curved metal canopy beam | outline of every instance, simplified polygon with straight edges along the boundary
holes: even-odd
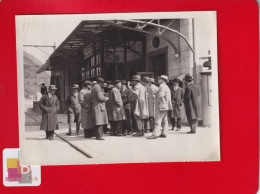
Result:
[[[129,30],[136,31],[152,35],[159,37],[167,42],[173,47],[175,54],[176,57],[180,57],[178,56],[180,55],[178,50],[172,41],[167,38],[164,36],[151,32],[135,28],[133,28],[126,26],[121,25],[111,22],[109,22],[105,21],[108,23],[115,26],[120,28],[124,28]]]
[[[145,24],[158,27],[163,28],[170,31],[175,33],[179,35],[179,36],[183,38],[188,45],[192,52],[194,53],[194,50],[188,40],[184,35],[177,31],[171,28],[167,27],[163,25],[157,24],[150,22],[143,21],[137,20],[120,20],[120,19],[117,21],[123,21],[128,22]]]

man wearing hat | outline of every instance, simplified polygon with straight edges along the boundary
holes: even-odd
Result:
[[[181,81],[177,78],[176,78],[172,81],[171,86],[171,94],[173,110],[171,112],[172,130],[175,130],[175,126],[177,125],[177,127],[176,131],[179,131],[181,128],[181,122],[182,110],[182,106],[184,99],[184,91],[183,89],[179,87],[179,82]]]
[[[76,124],[76,134],[79,135],[80,124],[81,118],[81,106],[79,102],[79,86],[78,84],[74,84],[71,88],[72,88],[72,94],[69,96],[68,97],[66,101],[67,109],[68,118],[67,121],[69,125],[69,132],[65,134],[71,136],[71,132],[72,124],[74,121]],[[73,116],[74,114],[74,118],[73,120]]]
[[[42,96],[39,102],[39,106],[42,111],[42,119],[41,123],[40,130],[45,130],[46,134],[46,139],[53,140],[53,138],[54,130],[58,129],[57,114],[58,109],[59,111],[59,102],[57,96],[53,93],[55,93],[57,89],[55,85],[50,85],[49,87],[49,91]]]
[[[41,90],[41,94],[43,95],[47,93],[47,89],[44,83],[42,83]]]
[[[96,83],[91,90],[92,108],[93,117],[94,121],[94,134],[97,140],[104,140],[104,138],[102,138],[103,126],[108,124],[108,119],[106,107],[105,103],[109,98],[104,95],[104,92],[102,92],[101,86],[104,82],[104,79],[102,78],[98,78]]]
[[[155,105],[155,124],[153,134],[150,136],[146,138],[151,139],[155,139],[159,137],[166,138],[168,130],[168,111],[172,110],[171,95],[170,89],[169,88],[166,83],[168,83],[168,76],[164,75],[162,75],[158,77],[159,88],[157,93]],[[162,127],[162,132],[161,130]]]
[[[109,80],[107,80],[107,84],[106,88],[103,88],[104,96],[109,97],[111,91],[114,86],[113,87],[113,82]],[[107,112],[108,120],[110,124],[111,117],[110,114],[108,110],[109,110],[109,101],[108,99],[105,103],[106,108]],[[103,131],[104,133],[108,133],[109,132],[108,123],[107,125],[103,125]],[[111,128],[111,123],[110,126]]]
[[[184,100],[185,110],[188,122],[191,130],[187,133],[190,134],[195,134],[196,132],[196,125],[198,117],[198,101],[199,91],[197,87],[192,83],[193,77],[187,74],[184,78],[185,84],[186,86],[184,96]]]
[[[124,136],[126,131],[129,136],[132,132],[132,125],[131,108],[129,98],[130,98],[132,94],[132,90],[131,89],[127,87],[127,83],[126,80],[122,80],[121,94],[124,107],[125,111],[126,120],[123,121],[123,125],[122,130]]]
[[[153,92],[150,86],[150,81],[149,77],[145,76],[144,76],[142,80],[142,86],[143,84],[146,89],[148,94],[148,102],[149,114],[149,118],[144,121],[144,128],[146,133],[151,132],[153,131],[154,125],[154,107]]]
[[[110,135],[122,136],[122,121],[126,119],[125,116],[125,112],[122,99],[121,96],[120,90],[122,86],[120,80],[116,80],[114,83],[115,85],[112,89],[109,96],[109,109],[108,111],[110,115],[110,119],[111,127]]]
[[[93,126],[94,128],[93,121],[92,111],[91,102],[91,93],[92,83],[89,81],[84,81],[83,84],[83,88],[79,93],[79,102],[81,106],[81,125],[84,130],[84,137],[87,138],[91,138],[93,134]]]
[[[137,137],[144,136],[144,120],[149,118],[148,99],[148,94],[146,88],[140,83],[141,81],[141,79],[139,75],[134,75],[131,81],[132,81],[133,87],[133,94],[130,101],[134,102],[134,116],[138,129],[138,133],[134,134],[133,136]]]

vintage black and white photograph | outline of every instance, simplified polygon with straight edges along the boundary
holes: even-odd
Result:
[[[140,163],[161,162],[220,161],[219,112],[218,93],[217,24],[215,11],[195,12],[122,13],[110,14],[52,15],[16,15],[17,67],[18,85],[19,123],[19,135],[21,155],[21,164],[26,165],[62,165],[85,164]]]

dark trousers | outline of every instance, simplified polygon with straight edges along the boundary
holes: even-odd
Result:
[[[191,131],[192,132],[196,133],[196,129],[197,119],[190,119],[192,120],[188,120],[188,121]]]
[[[122,133],[122,123],[124,122],[120,121],[111,121],[111,132],[109,133],[114,134],[118,134]]]
[[[125,110],[126,120],[123,120],[122,123],[122,132],[125,133],[127,131],[129,133],[133,132],[132,131],[132,121],[131,114],[131,110],[126,108]]]
[[[103,133],[107,133],[109,130],[108,125],[104,125],[103,128]]]
[[[93,137],[94,135],[97,139],[98,138],[102,137],[103,125],[96,125],[94,129],[93,130]]]
[[[134,116],[134,113],[131,109],[131,114],[132,126],[133,132],[138,132],[138,128],[137,123]]]
[[[46,134],[46,136],[48,139],[51,135],[52,137],[54,133],[54,131],[51,131],[45,130]]]
[[[178,119],[174,118],[171,118],[172,126],[173,129],[175,126],[179,129],[181,129],[181,118],[176,118]],[[176,121],[177,119],[177,123]]]
[[[146,130],[150,130],[148,131],[153,132],[154,126],[154,118],[152,117],[147,118],[149,119],[144,119],[144,129]]]
[[[94,136],[94,129],[84,129],[84,137],[86,138],[90,138]]]
[[[76,124],[76,131],[78,134],[80,127],[80,116],[81,112],[77,109],[76,109],[72,111],[70,109],[67,114],[68,115],[67,120],[68,118],[69,129],[69,133],[71,133],[72,123],[75,122]]]

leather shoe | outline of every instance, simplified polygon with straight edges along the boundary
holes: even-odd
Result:
[[[181,129],[182,128],[177,128],[176,131],[180,131]]]
[[[119,133],[115,136],[123,136],[123,134],[121,133]]]
[[[188,132],[186,133],[188,134],[195,134],[197,132],[190,131]]]
[[[71,136],[71,132],[67,132],[69,133],[66,133],[66,135]]]
[[[139,137],[144,136],[144,133],[143,132],[139,132],[132,135],[135,137]]]
[[[164,138],[168,137],[164,134],[162,134],[158,137]]]
[[[110,136],[116,136],[116,134],[112,132],[111,131]]]
[[[147,129],[143,132],[145,133],[149,133],[149,129]]]
[[[106,140],[104,138],[100,137],[95,139],[99,140]]]
[[[152,135],[150,136],[148,136],[147,139],[157,139],[158,137],[159,136]]]

